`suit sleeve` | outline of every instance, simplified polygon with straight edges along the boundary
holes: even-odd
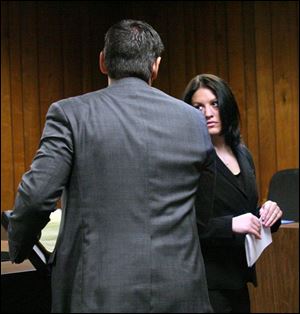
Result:
[[[13,210],[9,219],[8,236],[9,250],[11,261],[16,263],[20,263],[28,257],[33,246],[37,241],[41,231],[49,221],[49,217],[52,211],[54,211],[57,203],[68,180],[72,162],[73,150],[72,132],[69,123],[63,110],[58,103],[54,103],[50,107],[46,117],[46,121],[39,147],[31,165],[30,170],[24,174],[18,188]]]
[[[225,239],[223,238],[232,239],[234,238],[234,234],[232,230],[232,223],[233,215],[228,215],[226,216],[214,217],[210,219],[204,229],[203,227],[200,233],[199,231],[199,235],[201,239],[210,238]]]

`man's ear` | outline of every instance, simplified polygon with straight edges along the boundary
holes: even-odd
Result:
[[[160,61],[161,61],[161,57],[158,57],[155,61],[152,66],[152,70],[151,81],[153,81],[157,78],[159,69]]]
[[[103,74],[107,74],[108,73],[107,68],[105,64],[105,59],[103,51],[101,51],[99,57],[99,66],[100,70]]]

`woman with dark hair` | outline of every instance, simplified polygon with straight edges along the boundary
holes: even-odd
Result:
[[[218,313],[250,313],[250,303],[247,282],[251,282],[256,286],[256,279],[255,266],[248,267],[245,250],[245,234],[251,234],[260,239],[261,227],[270,228],[273,233],[280,227],[282,212],[275,202],[268,200],[262,206],[258,207],[258,195],[256,186],[255,169],[253,160],[250,152],[242,141],[239,126],[240,116],[238,106],[230,87],[222,78],[209,74],[201,74],[193,78],[186,87],[183,97],[184,101],[201,111],[205,116],[209,133],[211,137],[217,156],[216,166],[217,170],[216,186],[213,216],[205,227],[199,225],[199,235],[205,264],[208,283],[210,300],[214,311]]]

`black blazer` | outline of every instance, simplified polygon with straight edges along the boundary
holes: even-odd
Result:
[[[232,232],[232,217],[250,212],[258,216],[259,209],[257,205],[258,201],[258,196],[256,184],[255,169],[251,154],[245,145],[239,145],[235,152],[241,171],[241,183],[224,164],[217,156],[217,169],[216,186],[213,216],[209,221],[205,228],[199,226],[199,233],[206,270],[209,289],[238,289],[243,287],[248,282],[252,282],[256,286],[256,279],[255,266],[249,268],[247,265],[244,242],[245,238],[245,234],[236,234]],[[272,232],[276,231],[280,224],[279,220],[272,228]]]

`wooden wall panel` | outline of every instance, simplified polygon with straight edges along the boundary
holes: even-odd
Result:
[[[228,52],[228,81],[232,89],[236,99],[239,106],[241,121],[241,132],[246,143],[247,143],[247,123],[245,105],[244,66],[243,32],[242,7],[241,2],[230,2],[227,6],[227,30]]]
[[[14,193],[13,167],[14,167],[13,159],[12,142],[13,141],[12,134],[11,105],[10,70],[9,48],[8,35],[8,7],[6,2],[3,6],[1,2],[1,209],[13,203]]]
[[[166,49],[162,59],[159,76],[153,85],[176,97],[180,97],[188,81],[197,74],[207,72],[221,76],[230,83],[238,101],[241,110],[243,138],[254,156],[261,199],[266,197],[269,180],[275,171],[299,166],[299,148],[298,35],[298,2],[292,1],[222,1],[179,1],[175,2],[123,1],[76,2],[52,1],[2,1],[2,63],[2,164],[2,182],[8,183],[2,189],[2,210],[11,208],[18,183],[22,174],[29,166],[37,148],[48,108],[56,100],[105,87],[108,79],[99,72],[98,57],[103,45],[104,34],[112,24],[123,18],[144,19],[156,28],[163,39]]]
[[[196,61],[197,57],[196,55],[195,32],[196,32],[194,15],[195,7],[194,2],[185,1],[183,7],[184,20],[183,23],[184,27],[185,47],[185,57],[183,61],[186,67],[186,71],[185,86],[192,78],[198,74],[196,70]],[[183,94],[183,88],[181,85],[181,90]],[[182,80],[184,83],[183,77]]]
[[[206,1],[202,3],[198,2],[195,6],[195,12],[194,16],[196,25],[195,30],[196,52],[196,60],[197,74],[206,73],[212,73],[212,74],[217,72],[216,51],[217,47],[216,46],[215,35],[216,31],[215,10],[215,3],[213,2]]]
[[[80,9],[81,29],[81,43],[80,48],[81,46],[82,64],[82,92],[85,93],[92,91],[92,64],[90,56],[92,52],[90,42],[91,44],[92,40],[90,28],[91,24],[90,14],[89,7],[84,4],[84,2],[81,2]]]
[[[28,170],[34,156],[38,147],[41,133],[39,87],[38,64],[38,53],[37,48],[38,44],[37,21],[37,7],[35,3],[30,1],[21,2],[21,16],[20,20],[21,34],[21,64],[22,70],[21,74],[22,78],[22,92],[23,112],[24,134],[25,160],[25,169]]]
[[[196,31],[203,34],[202,40],[198,43],[202,50],[202,56],[203,58],[202,63],[202,67],[200,72],[205,73],[217,73],[217,65],[216,58],[217,54],[216,37],[216,24],[217,24],[215,12],[216,5],[214,1],[208,1],[203,5],[200,3],[200,15],[197,19],[198,23],[198,28]]]
[[[154,7],[152,4],[153,16],[153,27],[157,24],[157,30],[161,37],[165,47],[165,50],[162,56],[161,65],[160,63],[159,73],[158,77],[156,81],[154,81],[153,86],[158,88],[167,93],[169,93],[172,79],[169,73],[169,68],[171,67],[171,63],[168,56],[169,51],[168,26],[168,19],[166,18],[168,15],[168,8],[162,1],[158,1]]]
[[[258,107],[259,123],[258,127],[259,133],[260,170],[260,181],[262,189],[260,194],[266,196],[268,185],[272,175],[276,170],[276,162],[277,158],[276,153],[275,122],[274,97],[273,74],[272,54],[271,21],[271,15],[270,2],[255,2],[256,53],[256,67],[257,97]]]
[[[253,157],[256,168],[258,190],[260,190],[260,177],[259,179],[260,171],[259,146],[258,119],[257,87],[256,82],[256,58],[254,53],[255,49],[255,36],[254,13],[254,3],[248,1],[243,3],[242,14],[242,18],[244,22],[244,26],[243,39],[244,45],[243,49],[244,53],[244,77],[245,89],[244,93],[246,122],[247,130],[246,129],[247,136],[246,138],[248,147]]]
[[[176,1],[169,6],[167,18],[168,20],[168,41],[167,54],[169,65],[169,69],[168,73],[170,78],[170,88],[169,93],[178,98],[182,97],[183,90],[183,86],[182,81],[184,81],[186,77],[185,55],[186,51],[185,40],[184,24],[183,5],[182,1]],[[176,67],[171,65],[176,64]]]
[[[96,90],[105,87],[107,84],[107,77],[100,73],[99,66],[99,56],[100,52],[103,48],[104,36],[109,27],[118,20],[119,15],[116,17],[116,4],[111,5],[105,1],[98,7],[98,10],[97,10],[91,6],[88,11],[90,16],[90,29],[91,43],[84,42],[84,44],[91,46],[90,55],[90,60],[87,62],[91,62],[92,80],[92,90]]]
[[[64,84],[64,93],[65,97],[75,96],[82,92],[82,65],[83,61],[81,57],[81,23],[80,8],[78,5],[74,6],[73,2],[70,1],[66,2],[61,2],[61,13],[62,35],[62,42],[63,66],[64,74],[63,72]],[[74,29],[78,29],[78,32],[75,32]],[[80,29],[77,28],[80,24]]]
[[[298,69],[298,59],[296,55],[297,49],[297,33],[296,29],[298,24],[297,17],[293,12],[297,12],[297,2],[289,2],[289,4],[283,7],[279,2],[272,2],[271,6],[272,22],[273,64],[274,90],[275,129],[276,143],[277,168],[280,169],[297,166],[295,162],[298,158],[299,144],[294,134],[299,133],[299,114],[298,110],[299,106],[295,91],[298,87],[298,76],[293,75],[295,68]]]
[[[216,45],[216,59],[215,64],[216,62],[217,68],[216,74],[222,78],[227,81],[229,81],[228,66],[228,60],[227,37],[227,14],[226,5],[227,5],[225,1],[216,1],[215,10],[215,15],[216,31],[215,35]]]
[[[54,102],[64,97],[63,63],[62,56],[62,46],[53,43],[61,43],[61,36],[60,9],[57,2],[48,2],[46,3],[38,2],[38,56],[39,54],[38,63],[39,87],[39,99],[40,113],[41,127],[44,126],[46,114],[50,105]]]
[[[23,98],[22,89],[23,85],[22,78],[22,73],[21,60],[22,56],[21,52],[20,19],[20,4],[16,2],[10,2],[8,9],[8,17],[10,21],[9,34],[9,43],[10,65],[10,73],[11,81],[10,79],[11,93],[11,103],[12,113],[11,117],[12,129],[12,134],[13,142],[12,140],[13,154],[13,165],[14,173],[13,177],[14,183],[14,191],[16,191],[21,178],[25,170],[24,132],[23,111],[23,104],[22,100]]]

